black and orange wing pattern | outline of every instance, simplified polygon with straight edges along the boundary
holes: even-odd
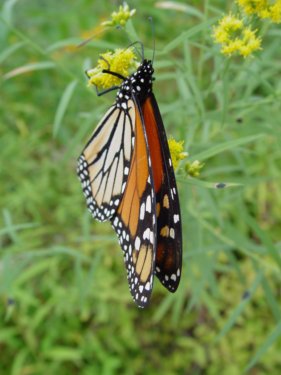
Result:
[[[125,190],[122,199],[115,215],[111,220],[114,228],[118,235],[119,241],[124,253],[124,257],[130,290],[134,300],[139,307],[145,307],[149,301],[153,285],[153,279],[155,262],[156,246],[156,212],[153,176],[151,166],[151,162],[143,120],[138,104],[135,100],[135,143],[132,157],[131,166]]]
[[[97,127],[82,153],[78,163],[78,175],[81,181],[88,207],[94,217],[101,221],[110,220],[117,234],[124,254],[124,258],[130,290],[134,300],[139,307],[145,307],[148,303],[151,295],[154,273],[167,289],[173,292],[177,289],[181,272],[181,235],[180,212],[176,183],[164,128],[160,113],[152,91],[153,69],[151,61],[143,60],[137,71],[129,77],[122,83],[117,93],[116,102],[109,110]]]
[[[145,101],[142,108],[152,162],[154,182],[154,186],[156,197],[157,233],[157,243],[155,273],[163,285],[171,292],[175,292],[180,282],[182,263],[182,241],[181,218],[179,200],[175,177],[165,130],[159,109],[154,95],[151,93]]]

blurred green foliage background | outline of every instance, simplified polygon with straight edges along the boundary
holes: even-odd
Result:
[[[162,2],[131,0],[128,5],[138,10],[127,26],[127,32],[113,29],[103,32],[100,26],[120,4],[116,1],[2,0],[0,24],[0,182],[0,374],[10,375],[176,374],[239,375],[244,373],[277,375],[281,373],[281,308],[280,304],[281,252],[281,142],[281,70],[280,27],[265,22],[262,27],[263,49],[253,57],[225,59],[211,40],[211,28],[223,13],[234,7],[233,1],[195,1],[169,2],[175,9],[165,9]],[[154,89],[168,134],[184,142],[190,161],[198,159],[206,164],[199,179],[187,177],[180,167],[177,175],[181,201],[184,241],[184,264],[182,282],[176,294],[170,294],[156,282],[150,307],[141,311],[132,302],[128,288],[121,250],[109,224],[95,222],[88,213],[76,173],[76,160],[94,127],[114,98],[114,93],[98,98],[93,89],[87,87],[84,70],[95,66],[98,54],[113,48],[127,47],[130,43],[128,35],[143,41],[147,57],[151,56],[153,38],[148,16],[154,19],[156,44],[155,73],[156,79]],[[81,48],[76,46],[92,35],[97,36]],[[229,188],[215,189],[217,182],[228,182]]]

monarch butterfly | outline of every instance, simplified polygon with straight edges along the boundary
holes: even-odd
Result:
[[[155,274],[163,285],[171,292],[175,292],[179,284],[181,275],[182,257],[182,241],[181,218],[178,194],[172,162],[164,127],[157,103],[152,91],[153,73],[153,62],[143,58],[137,70],[127,78],[109,69],[104,69],[103,73],[110,74],[123,80],[118,89],[115,102],[109,109],[97,126],[79,158],[77,171],[89,209],[93,217],[100,221],[109,220],[117,234],[123,252],[130,291],[135,302],[140,307],[146,307],[150,299]]]

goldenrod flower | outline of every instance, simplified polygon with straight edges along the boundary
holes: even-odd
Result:
[[[242,20],[230,14],[220,19],[218,26],[214,27],[213,37],[215,41],[221,45],[221,52],[226,55],[230,56],[237,53],[245,57],[249,56],[250,54],[259,49],[261,49],[261,38],[256,36],[256,30],[254,31],[249,27],[245,26]]]
[[[281,0],[275,0],[277,1],[269,0],[237,0],[238,5],[243,9],[246,14],[251,15],[255,15],[263,19],[271,19],[272,22],[276,23],[280,23],[281,21]]]
[[[134,9],[130,10],[128,4],[124,2],[119,8],[119,11],[117,12],[113,12],[111,15],[111,19],[110,21],[106,21],[101,24],[104,26],[125,26],[125,25],[130,18],[135,14],[136,10]]]
[[[109,70],[113,72],[117,73],[125,77],[129,75],[131,70],[135,70],[137,66],[136,56],[131,48],[125,49],[117,49],[113,52],[108,52],[101,54],[96,67],[87,71],[87,74],[89,78],[89,84],[94,85],[100,88],[106,89],[121,84],[122,80],[108,73],[103,73],[103,70]]]
[[[186,172],[192,177],[198,177],[200,174],[201,170],[204,166],[204,164],[197,160],[195,160],[195,161],[191,163],[189,162],[186,163],[185,168]]]
[[[228,43],[230,39],[231,34],[235,34],[234,33],[243,29],[243,21],[229,14],[230,15],[227,15],[221,19],[218,26],[214,28],[214,37],[217,42],[222,44],[224,43]]]
[[[168,141],[172,162],[174,169],[177,169],[179,162],[188,156],[188,153],[183,151],[183,147],[184,141],[181,141],[179,142],[172,138],[171,137]]]

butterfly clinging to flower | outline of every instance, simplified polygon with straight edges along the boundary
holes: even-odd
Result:
[[[102,70],[102,74],[119,78],[121,84],[106,91],[117,88],[116,100],[106,113],[94,131],[78,160],[78,174],[89,209],[93,217],[100,221],[109,220],[117,234],[120,245],[123,251],[130,291],[136,304],[140,307],[145,307],[149,302],[152,290],[154,274],[170,292],[175,292],[180,282],[182,259],[182,242],[181,219],[178,192],[170,153],[163,123],[155,97],[152,91],[153,74],[154,70],[152,61],[143,58],[135,72],[126,77],[116,71],[112,71],[109,62],[107,68]]]

